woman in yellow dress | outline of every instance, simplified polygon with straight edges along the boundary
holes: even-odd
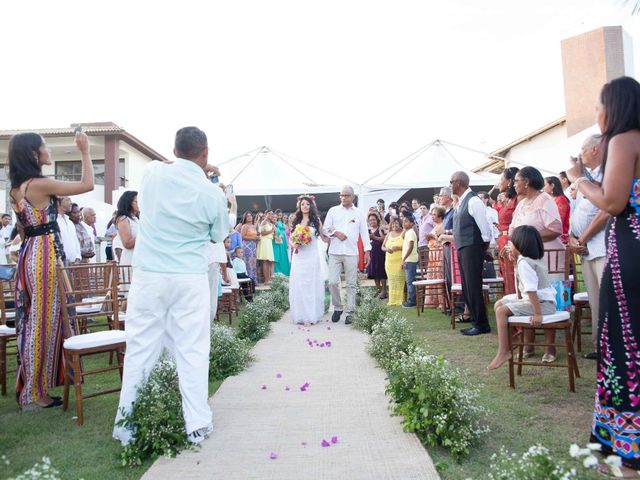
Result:
[[[388,306],[398,306],[402,304],[404,295],[405,274],[402,268],[403,229],[398,217],[393,217],[390,223],[390,231],[387,235],[383,243],[382,250],[386,252],[385,263],[385,269],[387,274],[389,291],[388,298]]]
[[[259,226],[260,239],[257,248],[257,260],[262,261],[262,270],[264,282],[265,284],[269,284],[273,275],[274,261],[273,240],[276,227],[274,223],[275,217],[274,213],[271,209],[265,212],[265,218]]]

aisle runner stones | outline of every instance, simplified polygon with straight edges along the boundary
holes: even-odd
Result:
[[[342,479],[439,479],[438,475],[429,456],[415,435],[402,432],[399,418],[390,416],[385,395],[385,373],[365,351],[367,336],[341,323],[328,326],[326,319],[316,326],[293,328],[286,313],[282,320],[274,323],[271,334],[251,350],[256,362],[238,376],[227,378],[210,401],[214,416],[214,433],[195,451],[185,451],[174,459],[162,458],[157,461],[142,478],[151,480],[162,479]]]

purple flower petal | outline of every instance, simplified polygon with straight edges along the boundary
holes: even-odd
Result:
[[[270,455],[270,459],[273,460],[277,459],[278,458],[278,454],[274,452],[271,452]]]
[[[267,388],[268,387],[264,384],[260,387],[262,390],[266,390]]]
[[[301,388],[300,386],[300,391],[303,392],[305,392],[306,391],[306,387],[302,386]]]
[[[320,342],[319,347],[323,348],[325,345],[324,341],[323,343],[321,343]]]
[[[281,373],[277,373],[276,376],[276,378],[282,378],[282,374]]]
[[[306,384],[302,385],[306,388],[307,388],[311,385],[307,382],[304,383]]]
[[[331,439],[331,443],[334,444],[338,443],[338,438],[337,436],[333,436]]]
[[[330,443],[323,439],[321,443],[321,446],[324,447],[330,447]]]
[[[285,386],[285,391],[290,391],[290,387],[289,386]]]
[[[332,346],[332,342],[330,341],[326,341],[325,344],[327,347],[331,347]]]

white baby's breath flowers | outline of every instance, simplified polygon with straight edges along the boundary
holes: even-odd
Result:
[[[607,466],[619,468],[622,466],[622,462],[621,457],[620,457],[616,455],[608,455],[604,461]]]
[[[598,463],[598,462],[597,458],[593,455],[587,455],[583,461],[583,464],[585,468],[591,468],[595,467]]]
[[[577,458],[580,456],[580,452],[581,450],[580,446],[574,443],[575,444],[571,444],[569,451],[571,457],[573,458]]]

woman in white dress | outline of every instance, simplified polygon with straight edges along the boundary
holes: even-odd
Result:
[[[308,245],[300,246],[292,244],[292,251],[291,272],[289,282],[289,298],[292,323],[301,324],[316,324],[324,314],[324,281],[326,277],[326,270],[321,263],[325,261],[321,254],[319,242],[327,242],[328,240],[322,233],[322,224],[313,200],[307,196],[300,196],[298,200],[298,206],[292,228],[292,233],[296,226],[300,225],[310,227],[312,241]]]
[[[119,263],[123,265],[131,265],[138,229],[138,222],[139,212],[137,200],[137,191],[125,191],[119,199],[117,206],[118,208],[115,221],[118,234],[124,247],[122,251]]]

